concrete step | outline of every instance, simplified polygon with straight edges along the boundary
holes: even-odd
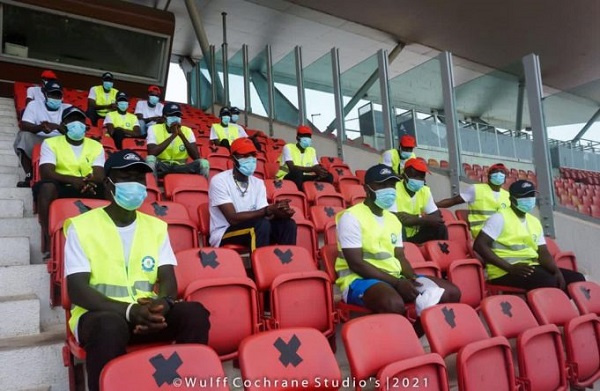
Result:
[[[30,259],[29,239],[25,237],[17,237],[9,238],[2,237],[0,240],[0,248],[4,250],[0,252],[0,266],[24,266],[29,265]],[[1,290],[0,290],[1,295],[5,293]]]
[[[14,167],[18,167],[19,165],[19,160],[17,156],[15,155],[0,155],[0,166]]]
[[[20,173],[20,168],[18,167],[14,167],[0,166],[0,173],[3,174],[15,174],[19,175]]]
[[[67,368],[63,366],[62,349],[64,342],[64,325],[60,325],[33,336],[29,336],[0,339],[0,383],[3,390],[19,390],[44,389],[49,386],[54,391],[68,391],[68,379]]]
[[[0,219],[9,218],[20,218],[24,217],[24,205],[23,200],[0,200]]]
[[[13,144],[14,138],[13,141],[5,140],[0,140],[0,148],[3,149],[8,149],[13,150],[13,154],[14,152]]]
[[[3,296],[18,296],[22,295],[35,294],[40,302],[40,322],[43,327],[64,323],[65,321],[63,307],[50,308],[49,304],[50,278],[45,264],[36,265],[16,266],[0,267],[0,294]]]
[[[0,188],[0,200],[11,200],[15,199],[18,200],[22,200],[24,204],[24,208],[25,216],[33,216],[33,198],[31,188],[16,188],[16,183],[10,188]],[[24,236],[22,235],[10,235],[13,236]],[[2,207],[1,201],[0,202],[0,208]],[[16,167],[15,170],[19,170]]]
[[[32,293],[27,295],[11,296],[0,296],[0,311],[3,315],[0,319],[0,338],[7,338],[21,336],[38,334],[40,331],[40,303],[37,297]]]
[[[0,174],[0,188],[7,187],[15,187],[18,180],[18,175],[14,174]],[[16,157],[14,154],[12,157],[14,160]],[[0,155],[0,157],[1,157],[5,155]]]
[[[41,229],[37,218],[31,217],[27,218],[12,218],[0,219],[0,237],[28,237],[30,244],[31,263],[39,264],[42,263],[42,257],[40,251],[41,237],[40,239]]]

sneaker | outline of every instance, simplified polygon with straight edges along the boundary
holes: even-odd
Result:
[[[19,181],[16,186],[19,188],[24,188],[31,187],[32,174],[30,173],[28,174],[26,174],[25,178],[23,181]]]

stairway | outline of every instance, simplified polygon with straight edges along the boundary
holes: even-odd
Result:
[[[65,327],[64,312],[61,307],[53,309],[49,307],[49,277],[40,250],[40,226],[33,212],[32,190],[16,188],[16,183],[23,175],[12,146],[18,128],[13,99],[0,97],[0,364],[0,390],[45,390],[60,391],[68,389],[67,370],[63,365],[62,354]]]

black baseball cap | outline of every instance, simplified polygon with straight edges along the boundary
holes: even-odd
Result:
[[[229,110],[231,114],[240,114],[240,110],[239,108],[234,106],[235,107],[230,107]]]
[[[104,81],[113,81],[114,79],[113,74],[110,72],[105,72],[104,74],[103,72],[102,79]]]
[[[152,168],[147,164],[141,156],[132,150],[126,149],[114,153],[107,159],[104,165],[104,172],[107,177],[112,169],[121,169],[130,168],[139,170],[146,173],[152,172]]]
[[[163,116],[170,116],[177,115],[182,116],[182,112],[179,104],[173,102],[169,102],[164,105],[163,110],[162,112]]]
[[[126,93],[124,92],[118,92],[116,96],[116,101],[128,101],[128,97]]]
[[[46,93],[53,92],[61,92],[62,94],[62,85],[56,80],[52,80],[47,82],[44,88],[44,90]]]
[[[231,112],[229,108],[227,107],[223,107],[220,109],[219,116],[220,117],[227,116],[231,116]]]
[[[384,164],[378,164],[371,167],[366,171],[364,180],[365,184],[376,183],[381,183],[386,181],[390,179],[394,179],[399,181],[400,179],[393,171],[390,167]]]
[[[79,108],[75,106],[69,106],[68,108],[64,109],[62,114],[61,121],[65,123],[65,119],[71,116],[79,116],[84,123],[87,117],[84,111]]]
[[[525,180],[518,180],[513,183],[509,188],[510,195],[516,198],[531,197],[535,196],[537,193],[535,186],[531,181]]]

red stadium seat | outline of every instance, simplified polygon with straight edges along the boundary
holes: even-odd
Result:
[[[301,210],[304,216],[308,219],[308,206],[305,194],[299,191],[294,183],[288,180],[266,180],[265,183],[267,194],[267,199],[269,202],[273,202],[277,200],[288,199],[290,200],[290,205],[296,207]]]
[[[239,360],[242,378],[250,385],[245,387],[245,391],[257,391],[266,389],[275,391],[308,389],[339,389],[341,385],[341,373],[335,357],[323,335],[319,332],[311,328],[288,328],[269,331],[248,337],[241,343]],[[264,379],[279,379],[277,385],[273,382],[267,386]]]
[[[238,346],[244,338],[259,331],[261,324],[258,311],[257,290],[254,282],[247,277],[242,260],[238,253],[230,249],[218,248],[195,248],[176,253],[178,264],[175,268],[179,294],[187,301],[196,301],[202,303],[210,313],[211,326],[209,336],[209,344],[219,355],[223,359],[229,359],[237,356]]]
[[[330,222],[325,225],[324,232],[324,240],[325,244],[337,244],[337,226],[335,222]]]
[[[144,202],[148,202],[161,201],[162,199],[161,191],[159,188],[157,182],[156,184],[156,179],[152,173],[146,173],[146,184],[147,196]]]
[[[443,272],[447,271],[453,261],[461,259],[467,259],[471,258],[471,254],[465,250],[461,243],[448,240],[439,240],[437,241],[429,241],[424,244],[423,248],[425,249],[426,257],[437,264]]]
[[[447,228],[448,234],[448,239],[459,244],[462,248],[464,252],[468,253],[472,257],[474,257],[474,253],[472,249],[471,236],[468,226],[468,224],[462,221],[458,221],[446,221],[445,224]]]
[[[274,179],[276,178],[276,175],[279,170],[279,164],[275,162],[269,162],[267,161],[264,165],[264,170],[265,180]]]
[[[170,200],[178,203],[186,207],[192,221],[199,225],[197,211],[200,204],[208,202],[208,182],[204,176],[193,174],[167,174],[164,179],[165,196]]]
[[[366,172],[366,170],[355,170],[355,176],[359,178],[361,185],[364,184],[364,179]]]
[[[422,384],[415,388],[424,388],[434,390],[449,390],[445,364],[439,355],[434,353],[426,354],[410,322],[402,316],[395,314],[376,314],[351,320],[343,326],[342,335],[350,367],[351,373],[357,384],[356,390],[362,390],[361,383],[366,382],[370,377],[375,376],[379,385],[379,389],[393,389],[402,387],[404,379],[422,379],[427,378],[427,384]],[[389,341],[403,341],[400,345]]]
[[[469,210],[465,209],[456,209],[455,212],[456,217],[459,221],[463,221],[468,224],[468,220]]]
[[[448,269],[448,279],[460,289],[461,293],[461,298],[460,302],[467,304],[474,308],[479,308],[481,301],[485,296],[485,284],[482,265],[479,260],[470,258],[472,259],[466,259],[454,260],[450,265]]]
[[[332,157],[322,156],[319,161],[321,165],[327,169],[332,165],[335,164],[346,165],[344,161],[341,158],[337,157]]]
[[[489,337],[475,310],[467,305],[461,303],[457,304],[441,304],[426,309],[421,315],[421,319],[433,352],[439,353],[443,358],[458,351],[457,364],[458,381],[460,390],[517,390],[516,385],[511,352],[509,342],[503,337]]]
[[[178,377],[182,381],[193,378],[199,382],[208,382],[206,388],[225,391],[229,389],[223,382],[225,375],[222,365],[216,353],[209,347],[197,344],[177,344],[143,349],[119,357],[109,362],[103,369],[100,380],[100,388],[104,391],[137,390],[155,391],[175,388],[173,379]],[[170,366],[170,363],[177,363],[176,369]],[[220,379],[220,383],[216,383],[216,379]],[[156,375],[162,370],[161,376]]]
[[[36,183],[41,179],[40,174],[39,167],[41,148],[42,143],[34,145],[32,152],[31,160],[32,162],[32,177],[31,184],[32,188],[35,183]]]
[[[569,284],[568,287],[569,294],[575,303],[578,309],[581,314],[588,314],[592,313],[600,316],[600,285],[594,282],[588,281],[583,282],[578,282]]]
[[[536,317],[541,324],[554,324],[563,328],[567,355],[567,361],[571,375],[570,380],[572,386],[580,388],[592,386],[600,377],[600,320],[596,314],[589,314],[580,316],[566,294],[557,288],[538,288],[527,293],[528,301]]]
[[[122,149],[129,149],[133,150],[145,159],[148,153],[147,150],[146,140],[138,138],[124,138],[122,142]]]
[[[441,270],[439,266],[434,262],[426,261],[422,254],[417,245],[409,242],[403,242],[404,249],[404,253],[405,257],[412,267],[416,274],[421,274],[436,277],[441,277]]]
[[[314,182],[310,181],[303,183],[304,193],[306,194],[308,202],[312,205],[324,205],[345,207],[345,201],[341,194],[337,192],[332,184],[321,182]]]
[[[516,296],[502,295],[485,298],[482,302],[482,312],[493,336],[502,336],[509,339],[517,338],[517,347],[519,366],[519,376],[518,380],[526,390],[567,390],[567,377],[564,358],[563,346],[559,330],[555,325],[549,325],[539,326],[531,311],[524,300]]]
[[[297,228],[297,232],[296,245],[305,249],[311,253],[313,259],[316,263],[318,252],[318,241],[317,237],[313,223],[303,217],[301,218],[296,218],[295,220]],[[299,215],[299,213],[293,216]]]
[[[551,237],[545,237],[546,245],[548,250],[552,256],[556,264],[561,268],[576,271],[578,270],[577,266],[576,257],[574,253],[570,251],[563,251],[559,248],[557,243]]]
[[[366,197],[366,193],[362,184],[348,183],[340,184],[340,192],[344,198],[346,205],[351,206],[364,201]]]
[[[182,251],[186,249],[198,247],[198,232],[195,223],[191,220],[186,208],[182,205],[174,202],[160,202],[156,201],[151,203],[147,202],[143,203],[139,211],[158,218],[164,221],[168,224],[168,230],[170,242],[174,252]]]
[[[450,210],[445,208],[439,208],[439,212],[440,211],[442,217],[446,223],[457,220],[456,218]]]
[[[335,218],[338,213],[343,210],[341,207],[329,206],[316,205],[311,207],[310,206],[310,211],[311,221],[313,222],[315,229],[317,233],[323,233],[325,229],[326,224],[332,221],[335,222]]]

